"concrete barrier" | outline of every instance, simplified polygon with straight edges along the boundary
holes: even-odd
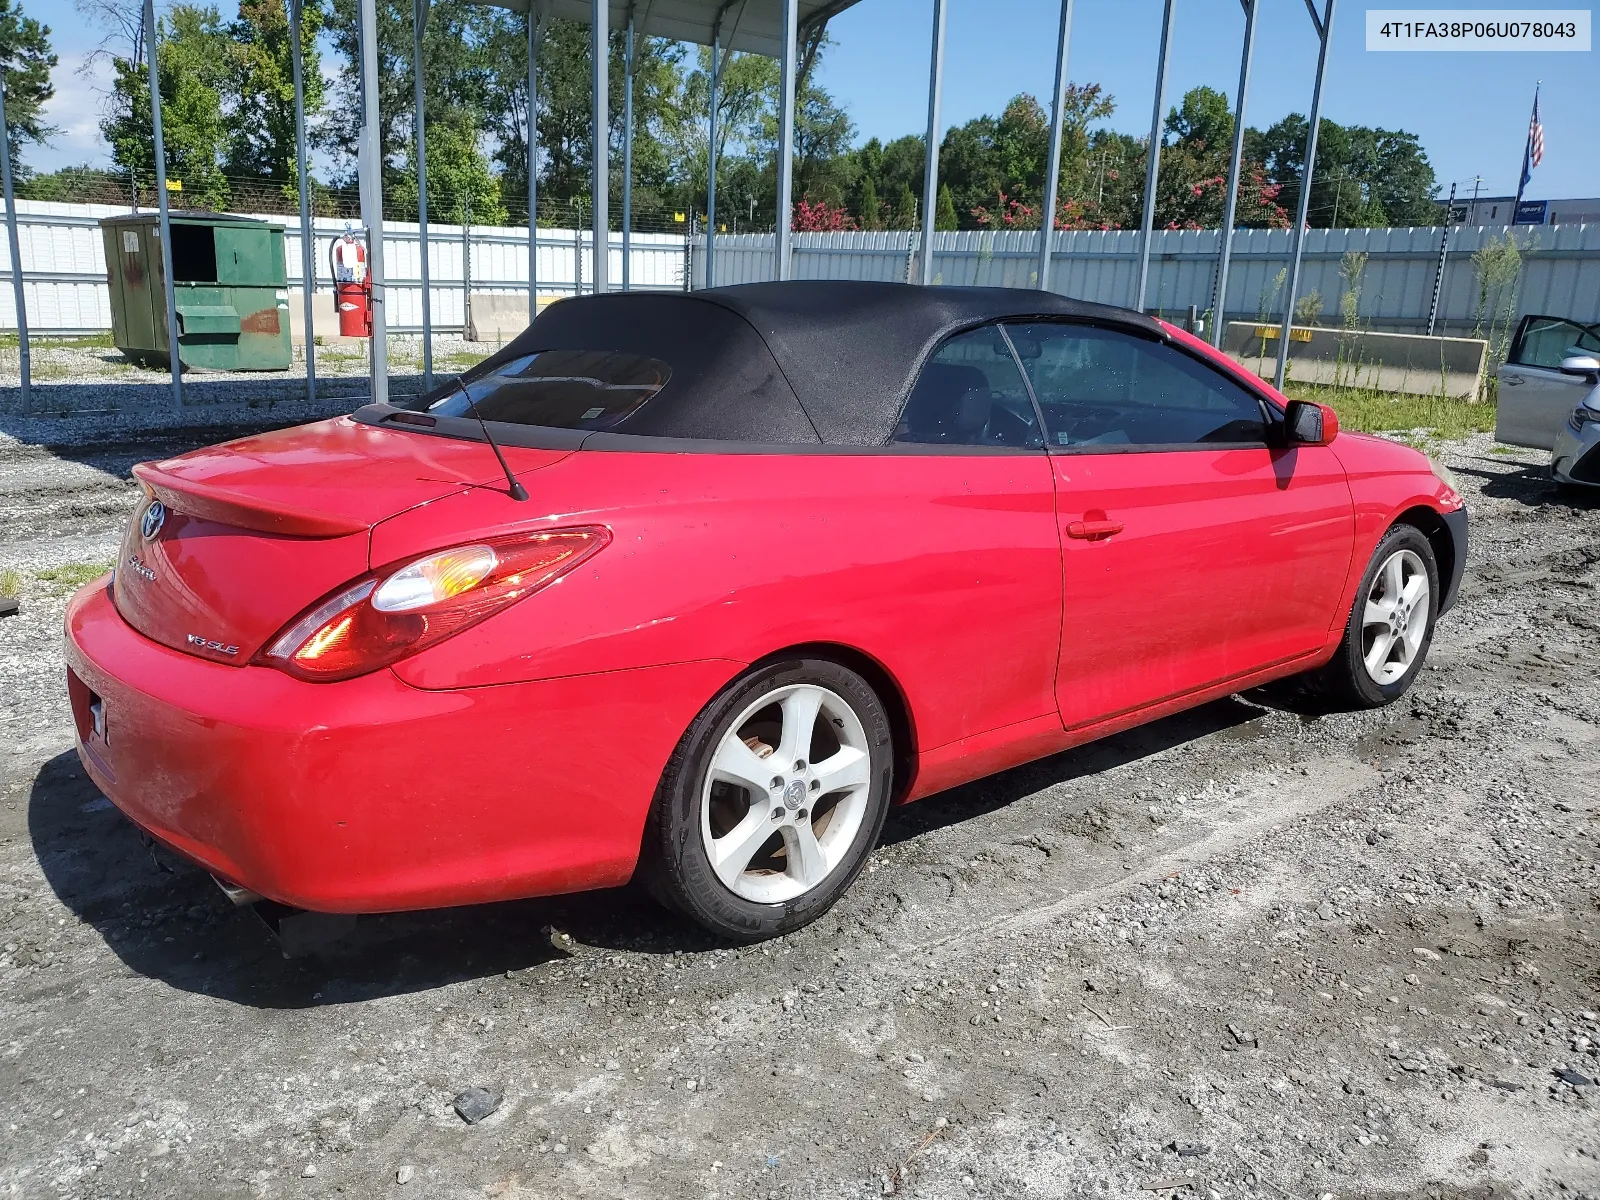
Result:
[[[1475,402],[1481,397],[1487,361],[1487,343],[1484,339],[1444,337],[1317,327],[1294,326],[1291,331],[1287,379],[1293,382],[1340,386],[1395,393],[1435,395]],[[1229,322],[1223,348],[1234,359],[1267,380],[1275,376],[1281,325]]]
[[[466,341],[504,343],[522,333],[530,324],[526,294],[473,292],[471,296],[470,313],[463,335]],[[562,297],[542,294],[539,298],[539,312]]]

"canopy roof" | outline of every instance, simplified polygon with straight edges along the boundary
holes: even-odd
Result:
[[[634,442],[638,436],[759,445],[881,446],[887,443],[924,362],[938,344],[953,333],[1001,318],[1065,317],[1118,327],[1148,338],[1164,338],[1164,327],[1144,314],[1030,289],[917,286],[884,282],[808,280],[749,284],[690,292],[607,293],[564,300],[549,306],[525,332],[465,376],[469,381],[523,355],[550,350],[613,350],[660,360],[670,367],[671,377],[659,393],[607,432],[568,433],[562,444],[598,449]],[[524,428],[505,438],[521,445],[530,431]]]
[[[779,58],[782,47],[782,0],[633,0],[608,0],[610,28],[624,28],[631,8],[639,34],[710,45],[721,20],[724,47]],[[591,0],[477,0],[481,3],[525,13],[531,1],[540,15],[560,17],[588,24],[593,12]],[[807,30],[854,5],[859,0],[798,0],[798,24],[802,40]]]

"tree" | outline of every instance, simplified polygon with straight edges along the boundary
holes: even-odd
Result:
[[[941,184],[938,194],[935,216],[935,227],[937,231],[955,231],[960,227],[952,195],[948,184]]]
[[[908,184],[903,186],[894,204],[890,220],[889,227],[898,230],[912,230],[919,227],[919,221],[916,197]]]
[[[58,131],[42,120],[42,107],[55,94],[50,76],[58,61],[51,48],[50,28],[23,14],[14,0],[0,0],[0,60],[5,72],[5,113],[8,129],[9,151],[14,170],[24,173],[19,160],[21,147],[26,143],[42,143]]]
[[[422,64],[425,120],[483,128],[494,88],[494,32],[508,16],[461,0],[432,0],[426,20]],[[415,177],[415,164],[406,157],[414,139],[414,77],[419,65],[413,62],[413,14],[411,0],[378,0],[376,25],[379,116],[379,153],[386,191],[399,186],[405,173]],[[343,62],[334,82],[335,111],[351,116],[323,124],[320,140],[334,154],[346,181],[353,184],[362,99],[356,0],[332,0],[326,29]],[[473,153],[483,153],[474,143]]]
[[[882,207],[878,194],[875,181],[871,174],[863,174],[856,207],[862,230],[878,230],[882,224]]]
[[[1185,93],[1178,107],[1170,110],[1164,125],[1165,132],[1177,141],[1202,146],[1211,151],[1225,153],[1230,149],[1234,128],[1234,121],[1226,94],[1205,86],[1198,86]]]
[[[129,183],[126,176],[85,163],[80,165],[47,173],[36,173],[26,180],[18,181],[17,190],[21,197],[35,200],[74,203],[125,203],[130,197]]]
[[[1050,132],[1049,115],[1031,95],[1023,94],[1014,97],[998,117],[981,116],[947,132],[940,153],[941,175],[950,185],[954,206],[964,225],[979,225],[977,210],[982,209],[986,220],[999,221],[1006,227],[1036,227],[1042,205]],[[1098,85],[1068,85],[1063,113],[1063,139],[1058,194],[1068,199],[1081,194],[1086,185],[1090,153],[1089,125],[1114,113],[1115,103]],[[1027,218],[1013,205],[1028,209],[1033,215]],[[1032,221],[1031,225],[1016,226],[1017,220]]]
[[[1408,132],[1340,125],[1325,118],[1320,125],[1316,164],[1307,219],[1313,226],[1390,225],[1434,222],[1437,218],[1435,174],[1415,135]],[[1297,207],[1304,170],[1304,151],[1308,122],[1304,116],[1293,112],[1264,131],[1249,129],[1246,133],[1246,156],[1263,164],[1267,180],[1282,189],[1277,201],[1291,212]]]
[[[182,3],[174,5],[157,25],[157,55],[166,169],[169,181],[181,182],[185,197],[213,209],[225,208],[229,199],[229,185],[220,165],[229,136],[222,111],[230,42],[217,9]],[[141,181],[154,179],[154,147],[146,66],[136,55],[113,58],[113,90],[109,110],[101,125],[115,164]]]
[[[501,177],[491,172],[489,162],[479,149],[479,130],[462,115],[426,125],[427,161],[430,219],[463,224],[503,224],[509,219],[501,198]],[[413,171],[399,174],[387,198],[387,208],[413,220],[419,212],[418,177]],[[416,161],[414,141],[406,147],[409,161]]]
[[[226,167],[228,174],[283,180],[290,195],[296,192],[297,179],[291,30],[284,0],[240,0],[238,21],[229,29],[230,51],[226,83],[230,112]],[[324,89],[317,43],[324,15],[319,3],[306,4],[302,14],[303,96],[308,124],[321,110]]]

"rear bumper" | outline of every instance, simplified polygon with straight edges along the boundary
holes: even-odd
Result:
[[[1441,514],[1451,539],[1453,548],[1451,576],[1446,582],[1444,592],[1438,612],[1442,614],[1452,608],[1458,599],[1467,559],[1469,544],[1468,530],[1469,516],[1467,508],[1463,506],[1453,511],[1448,511]]]
[[[674,745],[707,699],[740,668],[736,663],[712,661],[455,691],[419,691],[387,671],[335,684],[306,684],[269,668],[220,665],[168,649],[141,636],[123,621],[101,585],[75,596],[67,611],[65,649],[80,758],[96,784],[134,823],[220,877],[286,905],[326,912],[364,912],[437,907],[615,886],[632,876],[650,798]],[[103,737],[89,706],[99,703]]]

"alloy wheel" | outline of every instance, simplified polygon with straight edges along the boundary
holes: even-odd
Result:
[[[845,859],[867,813],[871,779],[871,757],[863,722],[848,702],[832,690],[809,683],[775,688],[744,708],[719,743],[701,787],[700,824],[705,851],[720,882],[737,896],[756,903],[783,903],[819,886]]]
[[[1375,575],[1363,609],[1362,626],[1362,656],[1367,674],[1380,685],[1390,685],[1405,676],[1416,660],[1426,635],[1430,613],[1430,588],[1427,570],[1420,556],[1410,549],[1400,549],[1385,559]]]

